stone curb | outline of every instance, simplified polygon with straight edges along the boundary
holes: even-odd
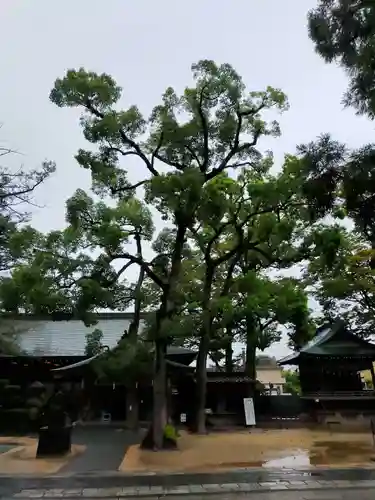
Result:
[[[316,466],[316,467],[281,468],[262,468],[244,467],[215,471],[215,473],[222,474],[228,473],[232,474],[248,472],[255,473],[263,473],[266,471],[273,473],[282,473],[287,475],[291,474],[306,475],[329,472],[358,470],[358,467],[348,467],[344,468]],[[176,477],[186,475],[186,472],[165,472],[155,471],[139,472],[129,471],[127,472],[115,470],[101,470],[99,474],[104,477],[137,477],[141,478],[148,477]],[[20,479],[63,479],[72,477],[77,478],[86,478],[98,475],[97,471],[91,472],[80,473],[72,472],[51,474],[37,475],[33,473],[17,475]],[[359,470],[375,471],[375,465],[369,465],[367,466],[361,466]],[[0,479],[14,479],[15,475],[0,473]],[[212,473],[208,472],[201,472],[197,471],[192,473],[197,476],[204,476]]]
[[[220,484],[182,485],[169,488],[160,486],[153,486],[149,487],[143,486],[137,487],[115,488],[109,488],[61,489],[39,490],[26,489],[12,496],[13,499],[36,499],[40,498],[46,500],[60,498],[64,499],[93,498],[97,500],[102,499],[115,498],[120,500],[124,498],[161,498],[170,495],[178,496],[195,495],[241,493],[251,494],[252,493],[264,493],[278,491],[305,491],[314,490],[351,489],[364,489],[375,488],[375,480],[347,481],[320,481],[285,481],[258,483],[234,483]]]

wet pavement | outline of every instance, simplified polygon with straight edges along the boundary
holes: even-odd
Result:
[[[349,490],[340,490],[342,491],[297,492],[278,492],[257,493],[255,497],[253,493],[247,493],[241,494],[242,493],[225,494],[225,500],[244,500],[256,498],[256,500],[353,500],[353,491]],[[184,500],[218,500],[218,494],[211,495],[207,494],[205,495],[190,495],[184,496]],[[361,491],[361,500],[374,500],[375,496],[375,489],[365,490]],[[176,500],[182,497],[173,495],[168,497],[169,500]]]
[[[367,443],[360,441],[343,442],[330,440],[314,442],[309,449],[290,448],[286,448],[282,451],[278,450],[268,452],[268,457],[259,461],[225,464],[238,468],[255,467],[271,469],[285,468],[289,469],[322,466],[326,466],[349,467],[354,465],[359,466],[371,466],[374,461],[375,454],[375,450],[371,440]]]
[[[112,498],[129,497],[133,491],[140,498],[140,491],[147,492],[148,497],[167,492],[171,499],[174,493],[197,499],[202,495],[208,500],[211,493],[226,493],[226,499],[235,490],[237,499],[250,492],[262,494],[266,490],[293,493],[300,488],[306,495],[311,490],[330,489],[330,494],[342,487],[354,489],[362,487],[366,495],[369,488],[375,488],[375,463],[371,466],[370,456],[374,451],[371,442],[363,444],[356,442],[321,441],[310,449],[287,448],[276,456],[271,455],[261,462],[248,463],[246,468],[241,462],[229,471],[217,470],[208,472],[162,473],[122,473],[117,471],[128,447],[139,442],[142,435],[112,427],[102,428],[89,426],[74,429],[73,443],[86,445],[86,451],[66,465],[58,474],[51,476],[10,476],[0,475],[0,499],[8,499],[20,494],[20,498],[54,498],[103,497]],[[347,457],[367,457],[369,467],[349,467]],[[313,467],[317,465],[330,463],[331,459],[335,463],[343,463],[341,468]],[[311,498],[328,499],[332,496],[308,497],[301,495],[300,499]],[[367,497],[361,491],[361,498]],[[299,497],[288,497],[289,500]],[[278,500],[284,497],[279,495]],[[340,498],[353,498],[346,496]]]
[[[76,500],[86,498],[109,500],[114,499],[122,500],[124,498],[164,498],[176,495],[194,498],[202,498],[206,495],[215,495],[223,498],[235,494],[239,496],[246,494],[257,495],[265,493],[275,492],[291,494],[299,492],[302,498],[327,499],[334,493],[334,498],[342,499],[342,495],[337,497],[337,493],[350,491],[352,495],[356,494],[362,498],[364,492],[375,489],[375,481],[361,481],[353,482],[345,480],[341,481],[295,481],[250,483],[196,484],[183,485],[151,486],[144,485],[106,488],[46,489],[26,489],[15,494],[10,498],[21,499],[41,498],[45,500],[55,499]]]
[[[371,433],[362,432],[358,433],[333,432],[326,430],[292,429],[273,430],[253,429],[249,431],[210,433],[204,436],[199,436],[182,431],[179,440],[179,451],[175,453],[162,454],[144,453],[136,453],[133,448],[127,455],[123,467],[124,472],[132,471],[145,472],[149,471],[174,473],[181,472],[209,472],[243,468],[281,468],[330,467],[346,468],[353,467],[370,467],[374,465],[375,449]]]
[[[72,459],[60,472],[63,473],[85,473],[97,471],[108,470],[116,471],[121,463],[129,446],[139,443],[141,439],[142,434],[119,428],[111,427],[81,426],[83,427],[76,427],[73,432],[72,441],[75,444],[87,446],[85,452]]]
[[[0,498],[9,498],[23,490],[52,490],[61,493],[65,490],[77,490],[81,493],[83,490],[123,488],[152,488],[159,487],[163,489],[179,488],[184,486],[201,485],[210,485],[214,487],[225,484],[257,485],[280,485],[284,490],[287,483],[299,488],[302,484],[319,484],[320,486],[334,484],[335,488],[339,487],[340,482],[366,483],[371,481],[373,487],[375,487],[375,469],[357,469],[322,469],[311,471],[293,469],[273,470],[268,471],[264,469],[252,470],[241,470],[219,473],[187,474],[145,474],[141,475],[116,473],[112,471],[104,472],[95,472],[83,474],[68,474],[45,477],[20,477],[0,476]],[[54,497],[59,496],[55,492]],[[76,496],[80,496],[77,492]],[[90,496],[86,494],[82,496]]]

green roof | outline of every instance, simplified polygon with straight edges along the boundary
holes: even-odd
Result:
[[[367,358],[375,360],[375,345],[362,339],[351,332],[344,323],[340,321],[332,325],[324,325],[318,329],[314,338],[307,343],[299,352],[290,355],[278,361],[278,365],[297,364],[301,357],[332,357],[355,358]]]

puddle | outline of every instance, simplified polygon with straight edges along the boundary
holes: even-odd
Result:
[[[262,468],[293,468],[313,466],[331,466],[336,465],[344,467],[345,466],[365,464],[368,465],[373,463],[373,458],[375,455],[375,450],[371,443],[367,444],[361,441],[355,442],[320,441],[313,443],[310,449],[306,450],[300,449],[290,450],[286,450],[276,457],[267,457],[262,464]],[[247,465],[255,467],[259,465],[257,465]]]
[[[13,443],[1,443],[0,446],[0,454],[4,453],[13,449],[19,446],[19,444]]]
[[[179,451],[169,454],[156,454],[148,452],[138,452],[133,455],[126,453],[123,470],[127,469],[169,471],[212,471],[238,469],[262,469],[266,471],[282,470],[286,473],[303,469],[307,475],[320,474],[318,467],[327,468],[345,468],[368,467],[375,468],[375,447],[370,433],[338,433],[303,430],[292,430],[261,432],[243,432],[223,434],[213,434],[206,436],[198,436],[185,433],[181,434]]]
[[[320,441],[313,444],[310,449],[289,449],[274,451],[268,450],[261,461],[231,462],[224,465],[227,467],[239,468],[292,469],[320,466],[339,466],[341,467],[358,465],[373,465],[375,454],[375,450],[372,444],[367,444],[363,442],[352,442]],[[219,468],[225,464],[217,464]]]
[[[292,452],[290,455],[284,456],[280,458],[271,459],[266,461],[262,464],[262,467],[267,468],[288,468],[307,467],[312,465],[310,459],[310,455],[308,451],[300,450],[295,450],[294,453],[291,449],[288,453]],[[286,454],[288,451],[286,449]]]

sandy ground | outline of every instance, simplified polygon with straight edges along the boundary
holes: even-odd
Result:
[[[339,467],[354,466],[371,466],[375,450],[371,433],[351,433],[320,431],[312,431],[303,429],[283,430],[265,430],[255,429],[250,432],[214,433],[203,436],[194,435],[182,432],[178,443],[179,449],[175,451],[165,451],[157,453],[150,451],[143,451],[137,446],[131,446],[128,450],[119,469],[120,471],[189,472],[208,471],[247,467],[291,468],[296,467],[323,466]]]
[[[25,437],[0,437],[0,444],[14,443],[19,446],[0,454],[0,473],[5,474],[52,474],[56,473],[76,455],[84,452],[86,446],[72,445],[71,453],[63,457],[47,459],[36,458],[37,443],[37,439]]]

